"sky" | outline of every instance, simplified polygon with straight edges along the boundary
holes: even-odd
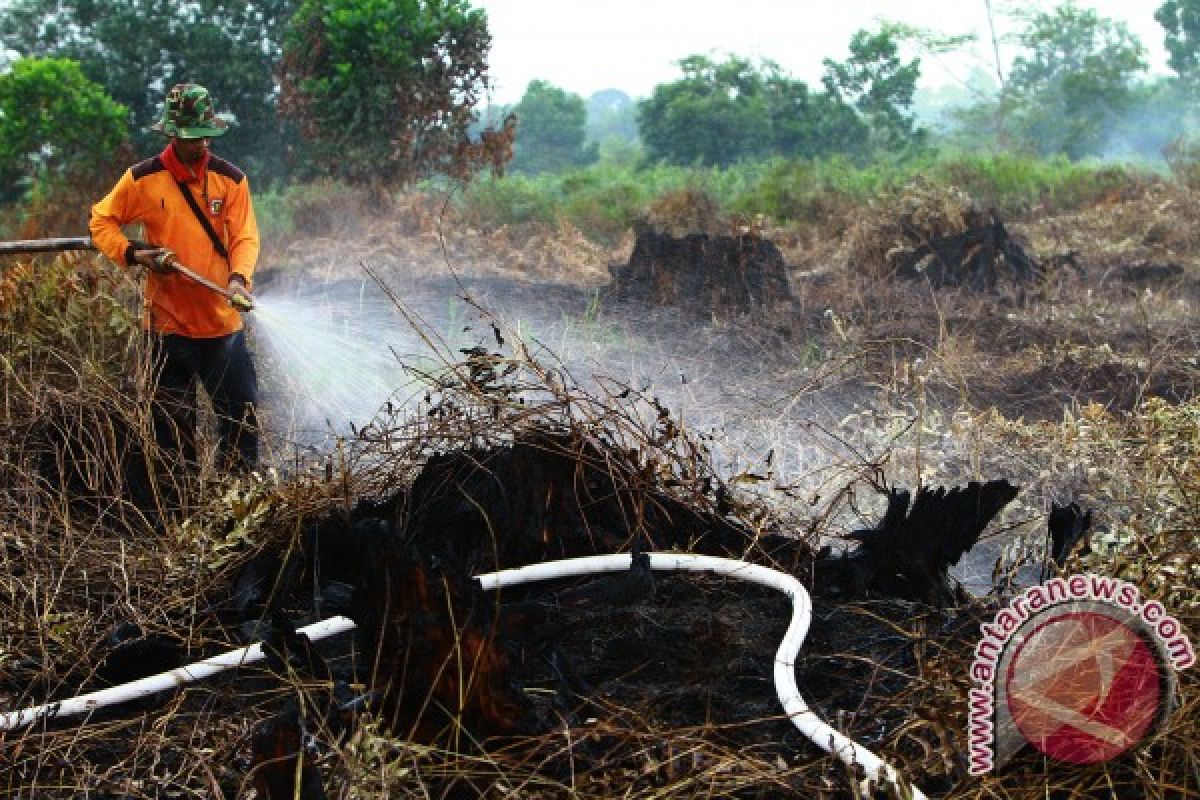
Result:
[[[649,96],[654,86],[680,77],[676,61],[691,54],[708,53],[720,59],[726,54],[774,60],[794,77],[818,85],[824,58],[845,59],[852,34],[885,18],[950,34],[976,33],[979,39],[974,56],[922,56],[922,85],[929,88],[962,82],[975,64],[994,72],[985,0],[658,0],[472,0],[473,7],[486,9],[493,40],[489,68],[493,80],[492,101],[498,104],[516,103],[530,80],[541,79],[585,97],[601,89],[618,88],[635,97]],[[1143,41],[1152,72],[1167,72],[1162,28],[1152,16],[1163,0],[1075,0],[1078,5],[1123,22]],[[1019,28],[1005,12],[1021,8],[1053,9],[1059,3],[1034,0],[991,0],[1000,34]],[[1001,43],[1001,61],[1010,62],[1016,48]]]

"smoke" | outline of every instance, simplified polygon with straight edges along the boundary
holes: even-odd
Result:
[[[1134,104],[1113,119],[1106,131],[1099,157],[1107,161],[1134,161],[1157,165],[1164,165],[1164,152],[1171,143],[1181,137],[1195,136],[1198,126],[1194,95],[1177,82],[1162,81],[1143,89]]]

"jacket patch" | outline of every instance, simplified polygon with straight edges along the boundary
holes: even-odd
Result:
[[[209,200],[209,206],[210,214],[217,217],[220,213],[224,205],[224,198],[213,198]]]
[[[220,157],[214,155],[210,157],[208,169],[231,179],[236,183],[241,183],[245,177],[244,173],[237,167],[231,163]]]
[[[165,170],[165,166],[160,157],[157,156],[138,163],[131,168],[132,176],[135,180],[139,180],[152,174]]]

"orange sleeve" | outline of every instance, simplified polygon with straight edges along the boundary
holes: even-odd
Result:
[[[118,265],[128,266],[124,255],[130,243],[120,227],[136,220],[136,203],[134,182],[131,170],[127,170],[108,195],[92,207],[89,225],[90,232],[94,245],[111,260]]]
[[[228,238],[228,247],[231,272],[240,274],[252,285],[254,271],[260,250],[260,238],[247,178],[234,185],[227,210]]]

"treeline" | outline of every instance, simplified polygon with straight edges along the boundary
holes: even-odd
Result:
[[[327,177],[353,184],[392,188],[440,174],[466,180],[497,157],[476,144],[512,110],[519,117],[510,170],[532,176],[601,163],[643,169],[657,165],[716,168],[790,160],[834,159],[861,166],[879,161],[917,163],[939,149],[1079,159],[1129,153],[1158,154],[1169,145],[1184,150],[1200,93],[1200,0],[1165,0],[1157,11],[1174,74],[1148,80],[1145,46],[1124,25],[1068,1],[1051,11],[1022,11],[1018,55],[941,117],[947,122],[935,130],[918,119],[914,105],[922,55],[968,46],[971,37],[948,37],[890,22],[854,34],[842,59],[827,59],[819,87],[793,78],[773,62],[694,55],[680,61],[680,77],[637,100],[616,89],[583,98],[543,80],[533,81],[514,108],[486,107],[490,40],[486,14],[465,0],[136,0],[110,4],[87,0],[8,0],[0,20],[0,45],[17,56],[0,72],[0,203],[19,203],[48,186],[86,184],[89,177],[163,146],[148,126],[159,117],[164,88],[189,79],[204,83],[236,124],[219,146],[265,189]]]
[[[820,87],[791,78],[775,64],[731,57],[720,63],[699,54],[681,61],[681,79],[656,87],[651,96],[637,102],[623,95],[618,106],[610,92],[603,93],[604,127],[590,113],[599,96],[585,100],[540,82],[531,86],[516,108],[523,120],[514,167],[527,172],[550,170],[560,163],[584,164],[598,159],[606,148],[628,161],[630,141],[644,163],[719,166],[771,157],[816,158],[840,155],[859,163],[925,154],[931,149],[1080,159],[1136,157],[1160,160],[1166,148],[1183,146],[1196,128],[1200,83],[1200,0],[1166,0],[1157,11],[1173,75],[1149,77],[1145,46],[1124,24],[1068,1],[1050,11],[1020,11],[1017,54],[1011,64],[996,64],[992,73],[979,72],[938,111],[939,126],[921,121],[915,103],[922,58],[901,58],[902,51],[941,55],[974,44],[973,36],[947,36],[892,22],[853,35],[844,60],[826,59]],[[624,141],[613,141],[613,108],[624,115]],[[539,131],[537,151],[523,147],[530,131]],[[540,131],[559,127],[555,138]],[[560,130],[570,121],[570,137]],[[543,113],[552,100],[555,113]]]

